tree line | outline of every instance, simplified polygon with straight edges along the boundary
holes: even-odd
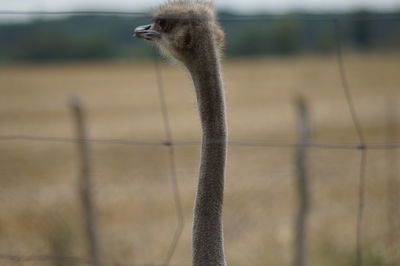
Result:
[[[335,50],[336,34],[333,20],[338,19],[340,27],[340,37],[345,48],[365,51],[394,50],[400,48],[400,12],[386,13],[378,13],[363,11],[342,14],[321,14],[295,13],[283,15],[278,17],[266,14],[261,14],[246,18],[230,12],[220,12],[221,23],[226,32],[227,43],[226,51],[228,57],[281,55],[295,55],[305,53],[329,53]],[[0,62],[21,61],[100,60],[127,58],[149,58],[152,54],[152,50],[149,46],[131,36],[136,25],[140,25],[150,22],[146,18],[111,16],[72,16],[56,19],[38,19],[23,23],[6,23],[0,24]]]

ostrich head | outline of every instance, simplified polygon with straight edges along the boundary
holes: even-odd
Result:
[[[169,55],[185,64],[197,56],[201,56],[211,51],[206,51],[210,46],[214,47],[218,56],[224,42],[224,34],[217,21],[214,7],[212,2],[196,0],[169,0],[153,12],[153,23],[148,25],[137,27],[135,30],[135,36],[153,42],[167,55]]]

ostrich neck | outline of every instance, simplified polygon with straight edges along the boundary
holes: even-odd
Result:
[[[193,80],[196,92],[202,129],[202,147],[200,169],[197,194],[195,202],[193,230],[193,266],[219,266],[226,265],[224,256],[222,216],[224,181],[226,153],[226,128],[224,94],[220,69],[220,64],[219,59],[212,35],[204,33],[204,42],[197,44],[196,52],[192,55],[192,60],[187,65]]]

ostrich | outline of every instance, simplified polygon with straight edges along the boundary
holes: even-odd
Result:
[[[168,56],[183,64],[191,75],[195,88],[202,130],[202,146],[198,185],[194,208],[192,246],[193,250],[192,259],[192,266],[222,266],[226,265],[224,253],[222,216],[227,134],[226,129],[224,94],[220,66],[220,56],[224,41],[224,34],[216,19],[216,14],[212,2],[196,0],[169,0],[154,12],[154,19],[152,24],[135,28],[135,36],[153,42]]]

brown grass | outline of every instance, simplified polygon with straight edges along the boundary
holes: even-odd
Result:
[[[91,138],[117,138],[142,141],[161,141],[165,139],[153,64],[130,62],[126,63],[97,63],[1,66],[0,71],[0,134],[69,137],[74,137],[74,127],[67,101],[72,94],[80,94],[87,104]],[[346,104],[335,57],[303,57],[228,61],[224,66],[228,108],[230,139],[238,141],[260,141],[294,143],[295,131],[294,96],[300,93],[308,99],[313,120],[313,143],[357,143],[358,139]],[[78,165],[76,144],[26,141],[0,141],[0,253],[35,255],[59,252],[73,256],[84,256],[83,228],[77,191]],[[177,222],[168,165],[168,154],[165,147],[143,147],[115,144],[92,144],[96,202],[98,209],[103,256],[108,262],[125,263],[164,263]],[[292,149],[231,146],[229,150],[225,208],[224,214],[226,251],[230,265],[289,265],[291,261],[292,229],[296,203]],[[353,265],[355,253],[358,180],[360,151],[312,149],[310,153],[312,204],[309,232],[309,256],[311,265]],[[369,143],[385,142],[386,97],[397,97],[400,82],[399,55],[348,55],[345,60],[350,86],[366,138]],[[388,222],[386,211],[386,151],[369,151],[366,181],[366,201],[363,240],[366,265],[399,265],[399,253],[389,256],[387,240]],[[181,69],[165,65],[162,71],[172,126],[174,140],[187,141],[199,139],[199,125],[193,90],[188,75]],[[185,228],[172,263],[182,265],[190,265],[191,214],[197,176],[199,146],[176,147],[177,169],[185,215]],[[28,262],[17,265],[62,265]],[[57,241],[70,241],[59,248]],[[16,265],[2,260],[0,265]]]

